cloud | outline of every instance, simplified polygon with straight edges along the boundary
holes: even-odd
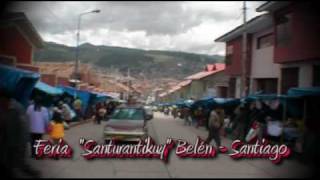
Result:
[[[220,43],[214,43],[213,39],[241,24],[242,20],[241,12],[242,2],[212,2],[174,1],[154,2],[150,1],[128,2],[123,1],[115,2],[108,1],[88,2],[84,1],[48,2],[17,2],[10,8],[14,11],[24,11],[28,17],[45,40],[74,46],[76,44],[75,40],[78,20],[78,15],[83,12],[87,12],[98,8],[102,11],[97,14],[89,14],[82,16],[81,23],[81,42],[88,42],[98,45],[109,45],[148,49],[190,51],[188,52],[215,54],[224,52],[224,45]],[[248,2],[248,18],[256,16],[255,8],[263,2]]]

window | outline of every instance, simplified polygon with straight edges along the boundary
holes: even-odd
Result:
[[[257,49],[259,49],[267,47],[272,46],[273,42],[272,44],[273,40],[273,36],[271,32],[270,34],[267,34],[257,38]]]
[[[226,98],[227,98],[227,96],[228,88],[226,87],[220,86],[218,87],[219,97]]]
[[[112,115],[111,119],[112,118],[114,120],[144,120],[144,113],[142,109],[128,108],[119,108],[121,109],[116,109]]]
[[[236,78],[230,78],[229,83],[229,87],[228,91],[229,89],[228,96],[229,97],[234,98],[235,97],[236,89]]]
[[[231,55],[227,55],[225,58],[225,64],[228,66],[232,64],[232,56]]]
[[[231,65],[232,61],[231,62],[232,58],[233,51],[233,47],[234,46],[231,45],[227,46],[225,61],[226,65]]]
[[[281,73],[282,78],[281,87],[281,93],[283,94],[287,93],[288,90],[293,87],[298,87],[299,69],[298,67],[294,67],[292,68],[282,68]]]
[[[263,91],[265,93],[271,93],[269,94],[275,93],[276,95],[277,91],[277,85],[278,79],[276,78],[265,78],[261,79],[256,79],[257,85],[257,91]]]
[[[228,47],[227,45],[227,50],[226,54],[228,55],[232,55],[233,53],[233,47],[234,46],[230,45]]]
[[[288,46],[291,40],[292,35],[291,32],[292,15],[291,13],[288,13],[280,15],[276,18],[276,46],[279,47],[284,47]]]
[[[313,68],[313,86],[315,86],[320,87],[320,65],[314,65]]]
[[[15,65],[16,61],[16,58],[12,56],[10,56],[0,55],[0,64],[3,64],[11,66]]]

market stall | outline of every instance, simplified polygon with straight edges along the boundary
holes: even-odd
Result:
[[[31,97],[37,96],[41,96],[43,100],[43,105],[47,107],[51,106],[52,105],[58,101],[64,93],[63,90],[60,89],[47,84],[41,81],[38,81],[35,86],[32,93]]]
[[[20,69],[13,67],[4,65],[0,65],[0,87],[1,91],[10,96],[14,98],[21,103],[26,107],[28,105],[30,96],[31,96],[32,91],[37,82],[40,77],[41,76],[37,73],[25,70]]]
[[[75,88],[66,86],[58,86],[56,87],[60,89],[64,92],[68,94],[73,97],[73,99],[79,98],[81,100],[82,104],[82,112],[85,113],[86,113],[87,110],[90,102],[90,97],[93,95],[90,92],[82,90],[79,90]]]

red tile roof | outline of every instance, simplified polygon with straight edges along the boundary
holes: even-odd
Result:
[[[168,93],[172,93],[180,89],[182,87],[180,86],[175,86],[171,88],[168,92]]]
[[[185,80],[179,83],[178,86],[182,86],[181,87],[189,85],[189,84],[193,81],[188,79],[186,80]]]
[[[221,71],[225,69],[225,64],[221,63],[217,63],[215,64],[211,64],[206,66],[205,70],[192,75],[185,78],[185,79],[192,80],[198,80],[211,75]]]
[[[164,93],[159,94],[159,97],[163,97],[169,94],[166,92],[162,92]]]

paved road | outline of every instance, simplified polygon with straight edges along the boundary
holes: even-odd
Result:
[[[255,160],[233,160],[226,154],[220,154],[213,159],[182,159],[177,157],[172,149],[169,159],[169,163],[165,164],[161,160],[157,159],[99,159],[88,161],[79,155],[83,152],[79,145],[79,137],[90,138],[102,143],[103,141],[102,136],[103,124],[99,125],[90,123],[80,125],[67,130],[65,139],[72,147],[74,151],[74,155],[72,159],[58,160],[31,160],[33,165],[42,172],[43,177],[72,177],[87,178],[92,177],[97,178],[102,177],[119,178],[158,177],[164,178],[168,177],[177,178],[183,177],[187,178],[198,177],[206,177],[210,178],[219,177],[237,177],[241,178],[256,177],[294,177],[306,175],[308,171],[306,167],[293,160],[286,160],[280,165],[274,165],[268,160],[257,159]],[[158,143],[163,143],[169,137],[185,139],[191,143],[195,142],[197,136],[205,138],[207,133],[203,128],[195,129],[194,127],[184,126],[182,120],[174,120],[170,117],[159,113],[155,113],[155,118],[149,122],[148,126],[151,137]],[[227,139],[223,139],[223,145],[230,147],[231,141]]]

